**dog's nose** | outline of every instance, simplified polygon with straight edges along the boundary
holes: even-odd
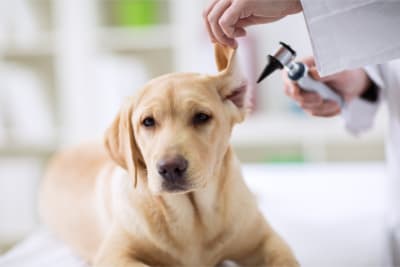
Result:
[[[179,180],[183,178],[188,166],[188,162],[184,157],[180,156],[176,156],[174,157],[167,158],[160,160],[157,164],[157,168],[159,173],[162,177],[168,181],[174,181]]]

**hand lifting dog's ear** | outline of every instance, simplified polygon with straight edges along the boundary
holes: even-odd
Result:
[[[134,188],[136,187],[137,181],[137,176],[138,168],[145,165],[135,140],[132,124],[133,99],[134,98],[129,98],[124,104],[111,126],[107,129],[104,142],[107,150],[112,159],[121,167],[127,170],[129,174],[133,179]]]
[[[235,106],[238,113],[235,117],[235,122],[241,122],[245,117],[247,113],[250,108],[250,101],[248,95],[247,85],[247,81],[241,72],[239,67],[238,60],[236,54],[236,50],[229,47],[218,44],[214,45],[216,63],[219,73],[214,77],[218,79],[217,86],[217,90],[221,97],[225,101],[229,101]]]

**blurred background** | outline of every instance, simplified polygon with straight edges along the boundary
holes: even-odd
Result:
[[[215,73],[213,49],[206,33],[201,14],[208,1],[165,0],[0,0],[0,246],[3,250],[21,239],[37,226],[36,203],[36,189],[49,156],[61,147],[96,138],[101,138],[105,128],[110,124],[123,98],[130,95],[147,81],[161,74],[178,71],[191,71],[205,73]],[[341,118],[323,119],[313,118],[305,114],[283,94],[281,73],[276,73],[259,85],[255,85],[255,80],[264,67],[267,54],[272,53],[277,49],[279,40],[287,42],[298,52],[299,57],[313,54],[303,16],[295,15],[277,23],[250,28],[247,37],[241,40],[239,52],[243,70],[249,78],[255,104],[254,111],[246,122],[236,128],[233,134],[233,144],[242,161],[246,164],[263,164],[284,166],[319,164],[330,166],[358,166],[379,165],[384,159],[384,133],[386,117],[384,109],[379,112],[374,129],[358,138],[351,137],[345,130]],[[335,169],[340,177],[345,172]]]

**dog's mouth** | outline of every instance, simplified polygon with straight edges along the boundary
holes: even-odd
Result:
[[[163,181],[162,185],[162,189],[164,192],[173,193],[184,193],[190,191],[192,188],[193,187],[189,184],[183,181]]]

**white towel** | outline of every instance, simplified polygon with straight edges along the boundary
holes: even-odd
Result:
[[[50,233],[43,229],[41,229],[33,234],[9,252],[0,258],[0,267],[78,267],[88,267],[88,265],[71,252],[69,248],[53,237]]]

